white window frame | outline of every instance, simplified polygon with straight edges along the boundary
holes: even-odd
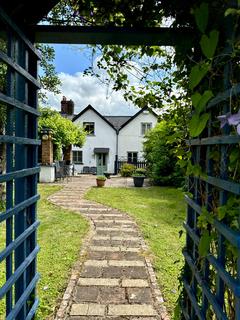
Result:
[[[72,153],[72,160],[74,164],[83,164],[83,151],[81,150],[73,150]],[[74,153],[77,153],[77,161],[74,161]],[[82,154],[81,155],[81,161],[79,161],[79,158],[78,153]]]
[[[95,122],[90,122],[92,121],[88,122],[90,121],[85,121],[87,122],[83,122],[83,127],[86,132],[88,136],[92,136],[95,135]],[[93,132],[86,131],[86,126],[89,125],[93,125]]]
[[[152,122],[142,122],[141,125],[141,135],[145,135],[146,133],[152,129]]]

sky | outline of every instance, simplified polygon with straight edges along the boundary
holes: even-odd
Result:
[[[101,83],[97,78],[88,75],[84,77],[83,72],[92,62],[91,50],[84,45],[62,45],[52,45],[55,50],[55,62],[54,62],[56,70],[62,82],[61,90],[61,94],[54,95],[53,93],[47,92],[48,99],[46,104],[55,109],[60,110],[60,104],[63,95],[75,102],[75,108],[74,113],[76,114],[83,110],[87,105],[91,104],[96,109],[104,115],[133,115],[139,110],[131,104],[125,101],[121,92],[114,92],[109,88]]]

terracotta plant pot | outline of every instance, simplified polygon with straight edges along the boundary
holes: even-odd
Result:
[[[105,184],[105,180],[100,180],[96,179],[97,185],[99,187],[103,187]]]

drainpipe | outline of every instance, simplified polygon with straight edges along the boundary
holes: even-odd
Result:
[[[117,137],[116,135],[116,152],[115,159],[114,174],[117,175],[118,173],[118,142],[119,134],[119,130],[117,130],[116,133]]]

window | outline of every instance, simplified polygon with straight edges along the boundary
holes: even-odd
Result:
[[[152,128],[152,123],[141,123],[141,134],[144,135]]]
[[[95,123],[93,122],[83,122],[83,127],[88,135],[94,135],[95,131]]]
[[[137,162],[138,154],[137,152],[129,152],[127,153],[128,163],[136,163]]]
[[[73,163],[78,164],[82,164],[83,162],[82,155],[82,151],[72,151],[73,161]]]

